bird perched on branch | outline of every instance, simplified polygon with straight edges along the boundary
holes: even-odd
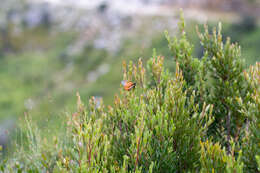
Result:
[[[137,84],[130,81],[123,80],[121,83],[123,85],[124,89],[125,90],[129,91],[134,88],[135,88],[136,85]]]

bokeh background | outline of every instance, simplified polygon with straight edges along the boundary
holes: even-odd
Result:
[[[91,96],[104,99],[105,104],[113,104],[114,94],[118,92],[122,78],[122,70],[121,65],[123,60],[136,62],[140,57],[146,60],[152,56],[153,48],[156,48],[158,54],[165,56],[166,64],[170,70],[174,70],[174,64],[163,31],[168,30],[171,35],[176,35],[179,12],[179,8],[183,9],[187,25],[186,30],[190,39],[194,44],[194,56],[200,58],[202,53],[196,33],[195,26],[203,27],[206,22],[211,27],[217,26],[218,20],[222,22],[224,36],[230,36],[233,42],[239,42],[242,49],[242,57],[248,66],[260,60],[259,50],[260,46],[260,0],[254,0],[129,0],[0,0],[0,139],[0,145],[7,146],[10,141],[19,138],[23,132],[21,128],[15,128],[23,125],[25,116],[29,114],[44,138],[48,139],[63,132],[63,121],[66,114],[72,114],[76,107],[76,92],[80,93],[82,99],[86,104]]]

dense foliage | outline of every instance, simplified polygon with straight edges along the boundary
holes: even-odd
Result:
[[[240,58],[240,47],[236,44],[231,43],[229,38],[224,43],[221,33],[221,25],[210,34],[206,26],[203,33],[197,32],[204,50],[201,58],[192,57],[193,46],[186,37],[184,20],[182,18],[180,24],[180,37],[171,38],[166,32],[166,37],[169,43],[169,47],[174,57],[171,63],[176,63],[176,71],[172,74],[164,65],[164,57],[159,55],[154,51],[153,57],[147,62],[147,67],[140,58],[136,65],[131,61],[128,66],[123,62],[123,80],[133,81],[137,83],[136,88],[129,91],[120,90],[120,94],[116,95],[112,106],[106,106],[98,99],[93,97],[87,105],[82,102],[78,93],[77,111],[67,115],[66,134],[53,138],[53,145],[41,139],[28,115],[27,120],[27,143],[21,146],[17,146],[17,150],[12,157],[2,161],[1,168],[3,172],[15,171],[22,172],[166,172],[260,172],[260,145],[259,141],[260,133],[259,127],[260,105],[259,87],[260,77],[260,63],[247,69],[244,67],[244,63]]]

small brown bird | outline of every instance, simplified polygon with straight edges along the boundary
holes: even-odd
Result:
[[[135,88],[136,85],[137,84],[130,81],[123,80],[121,83],[123,86],[125,90],[129,91],[134,88]]]

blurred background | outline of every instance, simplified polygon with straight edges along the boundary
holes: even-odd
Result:
[[[114,96],[118,91],[122,77],[122,70],[121,65],[123,60],[127,61],[132,60],[136,62],[140,57],[146,60],[152,56],[152,49],[156,48],[158,54],[165,56],[166,63],[170,70],[174,71],[174,64],[163,31],[168,30],[171,36],[176,34],[180,8],[183,8],[188,36],[194,45],[194,56],[200,58],[203,54],[196,34],[195,25],[202,27],[206,23],[211,27],[216,26],[219,20],[223,23],[223,36],[230,36],[233,42],[238,42],[242,47],[242,56],[248,66],[260,60],[259,50],[260,44],[260,0],[134,0],[0,0],[0,108],[0,145],[6,146],[12,139],[9,134],[17,134],[16,128],[18,124],[23,125],[25,116],[29,114],[46,140],[62,132],[63,128],[62,124],[66,114],[70,114],[75,110],[76,100],[76,91],[80,93],[82,100],[87,104],[89,97],[103,98],[105,104],[112,104]],[[18,133],[23,133],[21,128]]]

